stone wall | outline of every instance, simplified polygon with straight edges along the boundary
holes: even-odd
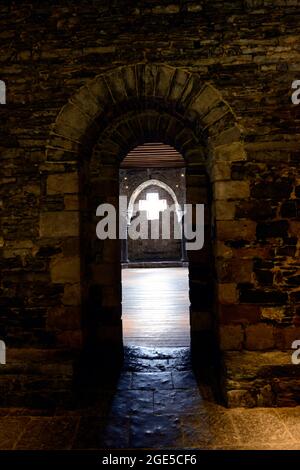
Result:
[[[0,105],[1,170],[0,182],[1,210],[1,298],[0,337],[11,347],[81,346],[84,314],[92,298],[94,306],[98,302],[103,312],[101,325],[111,324],[111,331],[100,336],[109,338],[120,333],[118,244],[93,245],[91,239],[82,247],[82,232],[94,234],[95,222],[89,215],[101,201],[115,201],[118,188],[117,164],[131,147],[153,138],[175,145],[187,161],[187,202],[213,202],[206,226],[206,239],[213,242],[214,259],[209,248],[189,254],[190,267],[191,325],[198,331],[213,323],[229,365],[235,351],[250,351],[258,354],[257,359],[268,353],[271,367],[275,351],[287,352],[285,358],[289,362],[291,342],[300,338],[299,244],[300,158],[299,107],[291,105],[291,82],[299,77],[300,10],[298,1],[267,0],[207,2],[126,2],[126,13],[123,1],[68,2],[52,5],[47,2],[1,2],[0,74],[7,87],[7,105]],[[260,385],[245,385],[237,378],[224,386],[241,397],[248,386],[256,405]],[[125,67],[101,79],[94,78],[120,66]],[[207,277],[214,279],[213,288],[207,289]],[[203,189],[209,175],[209,191]]]

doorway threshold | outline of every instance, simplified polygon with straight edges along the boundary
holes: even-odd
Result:
[[[186,261],[139,261],[135,262],[125,262],[121,263],[122,269],[135,268],[154,268],[175,267],[188,267],[188,262]]]

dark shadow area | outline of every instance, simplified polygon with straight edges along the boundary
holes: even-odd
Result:
[[[204,331],[198,333],[194,339],[192,336],[191,345],[191,363],[192,369],[199,384],[204,384],[211,389],[214,400],[218,403],[222,403],[222,394],[220,381],[221,371],[221,353],[214,332],[210,331]]]
[[[204,412],[209,404],[215,404],[215,392],[211,386],[210,380],[214,375],[211,368],[208,372],[207,361],[203,361],[202,366],[194,371],[192,365],[192,360],[190,348],[164,348],[124,347],[124,362],[121,370],[109,370],[109,358],[107,358],[107,367],[101,368],[95,357],[87,365],[86,358],[75,383],[75,390],[74,401],[69,410],[84,417],[81,421],[82,430],[78,434],[74,448],[90,448],[109,445],[115,448],[130,447],[165,447],[179,445],[182,439],[181,424],[191,416],[196,416]],[[64,413],[62,408],[57,413]]]

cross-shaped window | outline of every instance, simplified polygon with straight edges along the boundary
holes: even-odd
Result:
[[[139,210],[142,211],[147,211],[147,220],[154,220],[159,219],[159,213],[164,211],[167,207],[167,203],[166,199],[159,199],[159,194],[157,193],[147,193],[146,198],[146,200],[140,200],[139,203]]]

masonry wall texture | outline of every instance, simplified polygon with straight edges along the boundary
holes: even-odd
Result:
[[[103,201],[115,202],[118,189],[118,163],[131,147],[154,137],[177,147],[187,161],[187,202],[213,201],[207,223],[207,239],[212,240],[212,250],[190,254],[191,332],[214,328],[223,354],[223,393],[228,405],[299,404],[299,367],[290,364],[291,342],[300,338],[300,285],[299,281],[300,187],[300,108],[291,104],[291,83],[300,75],[300,4],[297,0],[193,1],[167,3],[120,1],[60,2],[0,2],[0,78],[7,84],[7,105],[0,105],[1,287],[0,336],[10,348],[79,348],[86,339],[87,315],[92,325],[100,324],[95,342],[121,337],[118,243],[100,242],[81,235],[94,233],[96,221],[94,209]],[[119,67],[118,72],[100,79],[94,77],[112,72]]]

